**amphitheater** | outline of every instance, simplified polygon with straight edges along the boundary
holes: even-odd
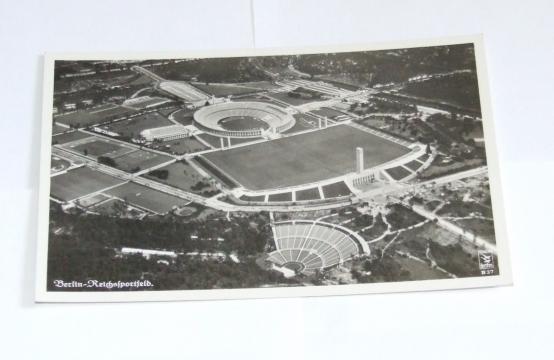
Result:
[[[316,221],[295,220],[275,223],[273,227],[276,250],[270,253],[267,260],[279,267],[283,267],[307,275],[313,274],[317,271],[321,271],[344,262],[361,253],[369,253],[369,249],[364,240],[349,230],[339,225]]]
[[[269,133],[278,134],[292,128],[295,124],[295,120],[293,116],[282,109],[270,104],[261,102],[228,102],[207,106],[200,109],[194,113],[194,122],[196,126],[203,131],[210,134],[221,137],[234,137],[239,138],[258,137],[262,136],[264,131],[268,131]],[[265,123],[264,126],[254,127],[245,127],[241,129],[227,129],[221,126],[223,121],[234,118],[248,118]]]

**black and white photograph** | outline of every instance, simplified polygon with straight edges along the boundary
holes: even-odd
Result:
[[[206,56],[148,56],[64,54],[46,56],[45,73],[41,210],[38,301],[71,301],[106,300],[187,299],[321,295],[503,285],[511,282],[495,153],[493,120],[488,110],[487,79],[479,37],[466,39],[423,41],[398,47],[282,51]]]
[[[554,352],[553,269],[554,99],[554,1],[548,0],[155,0],[81,1],[0,0],[0,100],[1,167],[0,184],[0,360],[155,360],[159,359],[238,360],[477,360],[548,359]]]

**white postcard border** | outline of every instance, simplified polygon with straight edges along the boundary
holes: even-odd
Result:
[[[44,55],[44,66],[41,135],[40,174],[37,237],[37,253],[35,291],[35,302],[117,302],[197,300],[264,298],[311,296],[327,296],[457,289],[512,285],[512,275],[500,178],[500,173],[492,113],[483,41],[483,35],[453,37],[359,45],[291,48],[251,49],[211,51],[129,53],[51,53]],[[495,229],[499,275],[467,278],[344,285],[311,286],[303,287],[272,287],[262,288],[150,291],[146,290],[128,291],[98,291],[94,292],[56,291],[47,291],[47,267],[50,179],[51,138],[52,130],[52,107],[55,60],[141,59],[199,58],[279,55],[365,51],[461,44],[470,43],[474,44],[489,177]]]

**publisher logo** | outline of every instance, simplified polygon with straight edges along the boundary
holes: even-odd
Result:
[[[479,251],[478,254],[479,264],[479,268],[481,272],[481,275],[490,275],[494,273],[495,266],[493,253],[485,251]]]

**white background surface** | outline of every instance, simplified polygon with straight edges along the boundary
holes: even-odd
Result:
[[[553,85],[554,4],[549,1],[427,1],[315,1],[254,1],[255,24],[251,23],[250,1],[232,0],[172,1],[16,1],[0,0],[0,106],[0,146],[4,174],[0,178],[0,285],[0,357],[4,359],[77,359],[236,358],[276,359],[291,358],[408,358],[445,359],[550,358],[554,352],[553,261],[554,146]],[[46,51],[148,51],[326,45],[346,43],[365,43],[471,34],[484,33],[501,166],[515,286],[503,288],[343,297],[168,303],[35,305],[33,299],[41,85],[41,54]]]

